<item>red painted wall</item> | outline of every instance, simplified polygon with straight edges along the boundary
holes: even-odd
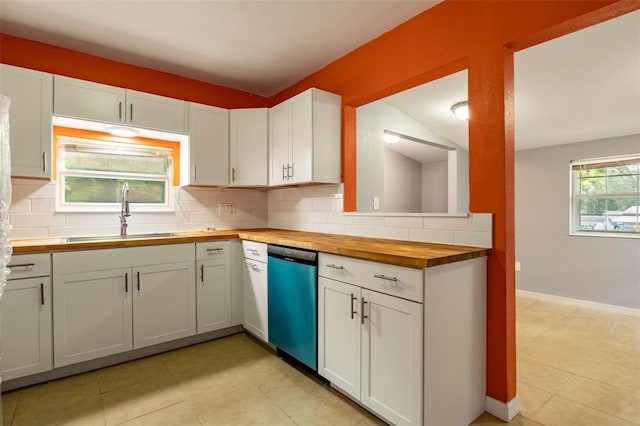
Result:
[[[114,61],[87,54],[0,33],[0,62],[8,64],[115,86],[211,105],[227,108],[258,107],[269,106],[269,100],[264,97],[171,74]]]
[[[318,87],[341,95],[343,100],[343,178],[345,182],[345,211],[355,211],[356,166],[355,131],[356,107],[388,95],[466,68],[469,72],[469,101],[473,116],[469,123],[470,146],[469,157],[470,189],[470,211],[491,212],[494,216],[494,253],[488,259],[487,316],[487,395],[504,402],[510,401],[516,394],[515,349],[515,262],[513,152],[513,52],[640,8],[639,0],[460,1],[446,0],[440,4],[343,57],[268,100],[255,95],[26,40],[0,34],[0,62],[203,103],[231,108],[273,105],[309,87]]]

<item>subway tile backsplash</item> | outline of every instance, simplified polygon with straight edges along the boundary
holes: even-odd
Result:
[[[263,190],[225,189],[197,187],[174,188],[175,211],[154,213],[148,212],[136,212],[132,206],[132,215],[129,219],[128,233],[171,232],[203,230],[211,227],[222,229],[266,227],[328,233],[427,242],[492,247],[492,215],[487,213],[472,213],[467,216],[365,215],[343,213],[343,185],[327,185],[310,187]],[[55,182],[13,178],[12,204],[10,210],[10,221],[13,227],[12,239],[90,235],[113,235],[119,232],[118,213],[79,213],[55,212]],[[235,207],[232,214],[219,208],[219,203],[233,203]]]

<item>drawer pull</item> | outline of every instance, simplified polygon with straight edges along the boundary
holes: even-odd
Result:
[[[329,268],[340,270],[343,270],[344,268],[344,267],[340,265],[330,264],[325,265]]]
[[[41,304],[43,307],[45,303],[44,296],[44,285],[42,282],[40,285],[40,290]]]
[[[128,273],[125,273],[125,293],[128,293]]]
[[[204,266],[202,263],[200,267],[201,268],[201,272],[200,279],[203,284],[204,282]]]
[[[205,250],[208,252],[220,252],[224,251],[224,248],[209,248]]]
[[[137,290],[140,291],[140,273],[138,270],[137,275]]]
[[[389,281],[397,282],[399,278],[395,277],[389,277],[385,275],[381,274],[374,274],[373,276],[376,278],[378,278]]]
[[[258,249],[250,248],[252,249],[246,249],[247,252],[249,252],[254,255],[259,255],[260,253]]]
[[[369,316],[365,315],[365,309],[364,305],[368,303],[365,300],[363,296],[361,299],[361,323],[363,326],[365,318],[369,318],[367,317]]]
[[[8,268],[14,268],[27,267],[31,267],[35,266],[35,263],[24,263],[22,264],[16,264],[10,265],[12,264],[7,265]]]

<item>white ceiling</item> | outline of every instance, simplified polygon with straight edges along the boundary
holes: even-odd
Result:
[[[0,5],[0,32],[64,47],[123,62],[163,71],[266,96],[275,94],[361,45],[440,2],[436,0],[287,0],[224,1],[92,0],[59,1],[1,0]],[[615,19],[516,53],[515,57],[516,145],[517,150],[640,133],[640,10]],[[449,113],[451,104],[467,98],[466,73],[460,73],[386,100],[419,120],[436,133],[462,147],[468,148],[468,128]]]
[[[1,0],[0,5],[0,30],[5,33],[88,53],[118,61],[163,71],[265,96],[274,95],[342,56],[440,2],[442,0],[365,0],[355,1],[333,0],[248,0],[234,1],[82,0],[65,1]]]

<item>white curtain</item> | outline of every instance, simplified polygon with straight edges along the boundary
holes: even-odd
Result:
[[[9,271],[7,267],[11,258],[12,248],[9,242],[9,235],[11,228],[8,217],[8,212],[11,201],[11,165],[9,139],[9,113],[10,99],[4,95],[0,95],[0,300],[2,295]]]

